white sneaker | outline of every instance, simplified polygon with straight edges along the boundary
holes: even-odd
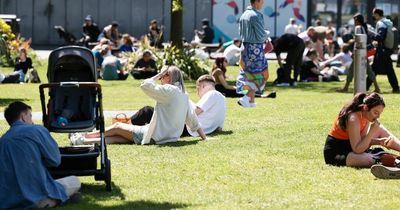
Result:
[[[245,107],[250,107],[249,97],[245,95],[246,96],[241,97],[238,102],[239,105]]]
[[[249,106],[249,107],[253,107],[251,108],[256,107],[256,103],[251,103],[250,101]]]
[[[394,167],[390,167],[384,166],[380,164],[376,164],[371,167],[371,172],[376,178],[387,179],[400,179],[400,168]]]
[[[85,137],[80,133],[70,133],[69,136],[69,140],[70,138],[71,145],[83,145],[84,143]]]

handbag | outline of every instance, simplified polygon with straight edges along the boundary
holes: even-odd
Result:
[[[269,53],[273,51],[274,47],[271,40],[270,39],[269,37],[265,44],[264,49],[264,54]]]
[[[116,123],[117,122],[125,123],[127,124],[131,124],[131,119],[128,117],[127,116],[125,113],[120,113],[116,114],[113,118],[112,116],[112,124]]]

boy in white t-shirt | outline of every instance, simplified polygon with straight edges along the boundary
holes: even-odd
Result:
[[[197,93],[200,99],[196,104],[192,103],[195,112],[198,118],[199,123],[205,134],[209,134],[215,131],[223,128],[225,118],[226,108],[225,96],[224,96],[219,92],[215,90],[215,81],[213,77],[209,75],[202,75],[196,82],[196,87]],[[190,129],[186,129],[188,133],[192,136],[198,136],[197,132],[191,132]]]

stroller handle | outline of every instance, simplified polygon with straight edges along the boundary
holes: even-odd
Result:
[[[60,87],[72,87],[70,86],[75,87],[79,87],[79,82],[75,81],[70,81],[72,82],[60,82]]]

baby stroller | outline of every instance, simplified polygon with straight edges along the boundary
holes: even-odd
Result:
[[[49,56],[47,76],[49,83],[39,85],[41,103],[43,115],[42,121],[44,125],[50,132],[67,133],[82,132],[91,131],[95,128],[100,131],[100,144],[96,144],[92,146],[68,147],[59,147],[62,158],[60,166],[55,168],[48,168],[54,178],[58,178],[71,175],[82,176],[87,176],[94,175],[95,180],[104,180],[106,185],[106,190],[111,192],[111,166],[110,161],[107,157],[107,152],[104,133],[104,120],[102,104],[102,92],[100,84],[97,83],[97,77],[95,60],[92,53],[89,49],[77,46],[68,46],[58,48],[52,51]],[[48,93],[49,99],[46,107],[45,100],[45,89],[48,89]],[[100,161],[96,160],[100,155]]]

